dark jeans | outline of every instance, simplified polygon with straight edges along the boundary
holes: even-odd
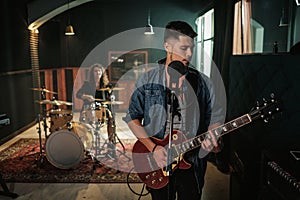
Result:
[[[177,169],[174,171],[172,175],[168,185],[164,187],[159,189],[155,189],[147,188],[151,194],[152,200],[175,200],[177,195],[177,200],[200,200],[201,198],[202,191],[198,192],[198,187],[194,173],[194,169],[195,168],[191,167],[190,168],[185,170]],[[169,191],[170,188],[170,193]]]

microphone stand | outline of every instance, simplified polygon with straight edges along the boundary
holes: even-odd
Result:
[[[172,197],[173,193],[173,189],[172,170],[172,135],[173,131],[174,117],[177,109],[174,104],[174,99],[176,98],[176,94],[174,90],[171,90],[170,95],[170,110],[169,114],[170,124],[168,143],[167,154],[167,162],[166,171],[169,178],[168,193],[168,200],[173,199]]]
[[[168,199],[175,199],[175,193],[173,192],[173,188],[172,167],[173,160],[172,143],[172,136],[173,132],[174,120],[175,115],[178,115],[179,119],[179,121],[181,120],[181,116],[177,109],[178,109],[179,105],[179,104],[178,100],[176,96],[176,91],[178,95],[179,85],[179,80],[183,75],[187,73],[187,69],[182,62],[176,60],[169,63],[167,70],[167,72],[169,75],[170,81],[169,79],[170,87],[170,95],[169,93],[170,101],[169,99],[170,105],[169,119],[170,121],[169,129],[170,131],[168,140],[167,157],[167,163],[166,170],[168,177],[169,175],[168,194]]]

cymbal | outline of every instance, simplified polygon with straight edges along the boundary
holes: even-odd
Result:
[[[121,101],[111,101],[113,102],[109,101],[104,101],[106,102],[102,102],[102,104],[107,105],[107,104],[116,105],[120,105],[125,103]]]
[[[64,101],[56,100],[42,100],[40,101],[36,101],[36,103],[43,104],[48,104],[60,106],[61,105],[71,105],[74,103]]]
[[[103,99],[95,98],[94,101],[105,101],[105,99]]]
[[[107,87],[105,87],[107,88],[101,88],[96,90],[99,91],[104,91],[117,90],[122,90],[126,88],[112,87],[113,88]]]
[[[57,92],[55,92],[48,90],[44,88],[30,88],[35,91],[39,91],[48,93],[57,94]]]

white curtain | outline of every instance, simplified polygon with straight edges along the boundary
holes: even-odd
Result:
[[[240,54],[251,53],[253,52],[251,34],[251,0],[243,0],[241,1],[240,1],[235,4],[234,23],[233,45],[233,54]]]

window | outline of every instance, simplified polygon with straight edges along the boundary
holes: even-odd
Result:
[[[210,76],[211,70],[212,61],[214,33],[214,9],[211,9],[203,15],[197,18],[196,20],[198,36],[197,39],[197,51],[198,51],[196,59],[197,66],[199,66],[199,70],[208,76]]]

